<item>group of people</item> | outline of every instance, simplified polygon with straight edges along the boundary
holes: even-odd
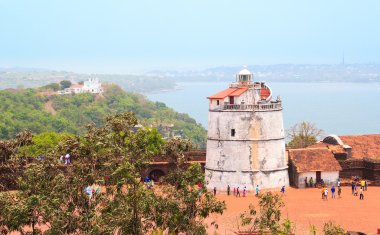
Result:
[[[62,154],[59,160],[60,160],[60,163],[67,165],[71,164],[71,158],[70,154],[67,153],[64,157]]]
[[[246,186],[245,185],[241,191],[240,187],[234,187],[233,190],[233,196],[238,197],[246,197],[248,193]],[[256,185],[255,190],[255,196],[259,196],[260,189],[258,185]],[[226,190],[228,197],[231,193],[231,188],[229,184],[227,187],[227,192]],[[285,186],[282,186],[281,190],[280,191],[283,195],[285,192]],[[198,183],[199,191],[201,196],[201,191],[202,185],[201,183]],[[215,196],[217,192],[217,190],[215,186],[213,190],[214,196]]]
[[[242,197],[246,197],[248,193],[246,186],[244,186],[242,190],[240,187],[233,187],[233,196],[237,197],[241,197],[242,194]],[[256,185],[255,190],[256,196],[258,196],[260,190],[258,185]],[[228,197],[231,193],[231,188],[229,184],[227,187],[227,192],[226,190]],[[217,191],[216,187],[214,187],[213,193],[214,191],[214,196],[216,195]]]
[[[328,199],[328,193],[329,191],[327,187],[323,187],[325,188],[322,188],[322,199],[327,201]],[[330,188],[331,194],[331,199],[336,198],[335,195],[336,189],[334,185]],[[338,181],[338,191],[337,189],[338,198],[341,198],[341,194],[342,190],[340,185],[340,181]]]
[[[309,181],[307,177],[306,176],[304,182],[305,180],[305,186],[306,188],[310,187],[314,187],[314,182],[313,177],[310,177]]]
[[[364,200],[364,191],[367,191],[367,181],[363,179],[360,182],[358,178],[356,178],[352,181],[351,185],[352,193],[353,196],[358,196],[359,194],[359,199],[362,200]],[[322,198],[323,200],[327,200],[329,191],[327,187],[323,187],[322,190]],[[341,192],[342,192],[340,179],[338,179],[337,186],[338,187],[337,192],[339,198],[341,198]],[[335,198],[335,195],[336,189],[334,185],[332,185],[331,189],[330,187],[331,194],[331,198]],[[360,185],[360,189],[358,191],[358,185]]]
[[[358,186],[357,188],[358,182],[360,186],[359,193],[359,198],[360,200],[364,200],[364,192],[362,191],[367,191],[367,181],[363,179],[359,182],[359,179],[355,177],[356,178],[352,181],[351,186],[352,191],[352,195],[357,196],[358,196]]]
[[[316,187],[319,185],[320,186],[324,186],[325,184],[324,180],[322,179],[320,179],[315,182],[314,181],[313,177],[309,177],[311,178],[309,180],[308,177],[305,177],[304,183],[305,181],[305,186],[306,188],[311,187],[311,188]]]
[[[241,195],[240,191],[241,191],[240,187],[234,187],[233,190],[233,195],[236,197],[241,197]],[[246,197],[246,196],[248,192],[246,186],[244,186],[242,190],[242,196],[245,197]],[[227,195],[230,195],[230,187],[228,184],[227,191]],[[258,193],[258,185],[257,187],[257,195]]]

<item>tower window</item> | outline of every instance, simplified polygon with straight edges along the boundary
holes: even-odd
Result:
[[[217,100],[217,105],[219,105],[219,100]]]
[[[234,137],[235,135],[235,129],[231,129],[231,136]]]

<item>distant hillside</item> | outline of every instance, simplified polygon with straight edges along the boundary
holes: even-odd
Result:
[[[174,135],[189,138],[200,147],[204,147],[206,136],[206,130],[192,118],[185,114],[177,113],[173,109],[169,108],[163,103],[149,101],[144,96],[133,93],[126,92],[116,85],[108,85],[103,95],[85,94],[44,96],[39,93],[38,89],[12,89],[0,91],[0,139],[5,139],[14,137],[17,133],[25,129],[28,129],[35,133],[39,133],[48,131],[63,132],[78,134],[84,133],[86,124],[93,122],[98,125],[102,124],[102,119],[108,115],[120,112],[133,111],[136,115],[142,125],[156,127],[164,137],[169,137]]]
[[[76,82],[87,80],[90,77],[97,77],[103,83],[113,83],[118,85],[127,91],[138,92],[148,92],[175,89],[175,82],[171,79],[163,77],[150,76],[121,74],[79,74],[71,72],[61,71],[55,71],[39,69],[21,68],[10,68],[8,69],[0,68],[0,89],[13,88],[33,88],[42,86],[47,84],[64,80],[72,80]]]
[[[252,65],[247,67],[254,75],[256,80],[271,82],[380,82],[380,64],[295,64],[278,64],[276,65]],[[235,75],[244,67],[241,66],[226,66],[222,67],[218,67],[202,70],[180,71],[152,71],[145,74],[148,76],[171,78],[178,82],[205,81],[222,81],[229,82],[233,80]]]

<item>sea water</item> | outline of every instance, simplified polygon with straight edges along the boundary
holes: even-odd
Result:
[[[317,127],[324,130],[325,134],[332,134],[343,135],[380,133],[380,83],[266,83],[272,90],[274,100],[278,95],[282,98],[283,106],[284,124],[286,129],[297,123],[304,121],[315,123]],[[208,102],[207,97],[212,95],[228,87],[228,83],[222,82],[186,82],[178,84],[178,89],[159,93],[149,93],[145,95],[151,100],[163,102],[168,106],[179,112],[187,113],[203,126],[207,129],[208,117]]]

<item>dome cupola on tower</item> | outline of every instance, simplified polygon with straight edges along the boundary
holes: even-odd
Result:
[[[244,83],[249,82],[252,80],[253,75],[246,67],[246,66],[243,67],[245,68],[241,70],[237,75],[237,81],[240,82]]]

